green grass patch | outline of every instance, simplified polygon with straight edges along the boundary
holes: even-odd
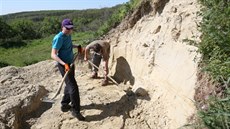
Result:
[[[208,101],[208,108],[204,110],[200,110],[198,114],[202,120],[205,126],[211,129],[230,129],[230,0],[199,0],[203,6],[202,13],[203,19],[201,25],[202,36],[200,46],[199,44],[199,49],[203,56],[202,64],[205,64],[203,69],[210,74],[215,81],[221,85],[217,88],[222,90],[218,92],[219,96],[211,96]],[[216,92],[218,91],[213,91]]]
[[[54,35],[49,36],[49,37],[41,39],[28,41],[24,41],[24,45],[20,47],[10,47],[4,48],[6,47],[0,47],[0,67],[4,67],[9,65],[16,66],[25,66],[33,64],[44,60],[51,59],[50,54],[51,52],[52,40],[54,36]],[[73,33],[72,37],[73,41],[74,39],[73,44],[80,44],[84,46],[86,45],[88,40],[94,38],[93,36],[93,32],[83,32],[81,33]],[[76,51],[75,48],[74,51]]]
[[[0,57],[1,55],[0,62],[2,62],[4,64],[6,64],[16,66],[24,66],[39,62],[40,61],[45,60],[50,58],[50,54],[52,40],[51,35],[50,37],[42,39],[29,41],[23,41],[27,44],[21,47],[6,48],[0,47]]]
[[[85,32],[77,33],[73,33],[72,36],[73,44],[79,44],[83,46],[87,46],[86,45],[96,39],[95,38],[94,32],[90,31],[91,32]]]

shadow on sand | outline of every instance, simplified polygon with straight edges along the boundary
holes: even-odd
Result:
[[[22,122],[22,128],[25,129],[30,129],[32,124],[34,124],[30,122],[33,121],[34,121],[38,118],[42,116],[41,115],[52,107],[52,103],[44,102],[42,102],[38,109],[35,111],[28,114],[24,116],[23,115]]]
[[[122,83],[122,81],[125,85],[128,81],[130,84],[130,85],[134,85],[135,81],[135,79],[133,75],[132,76],[132,72],[129,64],[125,58],[121,56],[122,57],[117,58],[116,70],[114,75],[113,76],[114,80],[118,81],[116,82],[118,83]]]
[[[104,119],[108,117],[114,116],[118,116],[118,117],[122,115],[123,119],[123,122],[124,124],[127,118],[131,118],[130,115],[130,111],[134,110],[137,104],[137,99],[140,99],[149,101],[150,99],[149,95],[142,97],[135,95],[132,91],[128,91],[127,93],[120,98],[120,100],[114,102],[103,104],[93,104],[82,106],[82,109],[86,110],[89,109],[97,109],[102,111],[100,114],[96,115],[86,116],[86,121],[90,122],[91,121],[99,121]],[[124,128],[124,125],[123,126]]]

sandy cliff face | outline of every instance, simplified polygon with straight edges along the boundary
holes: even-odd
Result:
[[[185,123],[187,119],[195,112],[194,102],[193,101],[195,84],[197,79],[196,75],[197,71],[197,65],[200,55],[196,52],[197,48],[188,44],[185,40],[190,39],[198,41],[201,34],[198,30],[197,25],[199,23],[200,19],[197,14],[200,8],[196,0],[154,0],[150,2],[144,2],[140,8],[134,12],[134,14],[128,18],[120,25],[120,29],[116,29],[110,32],[110,37],[112,37],[111,69],[113,75],[121,82],[128,82],[135,87],[140,86],[148,90],[151,95],[151,103],[159,99],[163,106],[162,108],[157,108],[157,105],[151,104],[146,104],[150,107],[146,109],[152,117],[156,117],[159,112],[163,112],[169,119],[168,123],[170,128],[178,127]],[[149,123],[154,123],[154,120],[150,120]],[[139,15],[139,18],[135,17]],[[126,27],[126,30],[122,29]]]

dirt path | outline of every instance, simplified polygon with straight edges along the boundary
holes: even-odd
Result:
[[[121,84],[118,86],[111,83],[107,86],[101,86],[102,79],[90,79],[90,71],[88,70],[86,65],[81,65],[76,67],[76,79],[78,83],[80,92],[81,102],[82,108],[81,113],[86,117],[86,121],[82,122],[73,117],[70,112],[63,113],[60,109],[60,105],[61,95],[59,95],[57,101],[52,105],[49,103],[44,103],[40,110],[30,118],[26,120],[28,129],[30,123],[32,129],[68,129],[72,128],[89,129],[128,129],[143,128],[141,129],[156,128],[165,128],[169,122],[166,115],[164,115],[164,107],[160,104],[161,98],[159,97],[155,100],[151,100],[151,96],[146,96],[144,97],[138,96],[131,92],[131,90],[123,91],[124,87],[128,87]],[[57,87],[60,82],[54,79],[49,81],[52,82],[56,82]],[[100,73],[99,76],[103,76]]]
[[[1,85],[2,92],[1,93],[1,114],[2,118],[9,119],[13,122],[8,124],[6,121],[1,121],[3,128],[5,123],[10,127],[18,127],[13,125],[14,121],[24,129],[69,129],[73,128],[88,129],[134,129],[174,128],[182,126],[182,124],[175,121],[172,116],[176,116],[181,120],[185,120],[181,117],[187,113],[182,112],[177,114],[174,110],[176,104],[180,103],[183,106],[181,99],[175,96],[173,97],[169,96],[168,91],[163,86],[156,84],[151,84],[147,81],[142,85],[150,85],[153,87],[149,87],[147,96],[138,96],[131,91],[132,86],[123,84],[115,85],[111,83],[107,86],[101,86],[102,79],[90,79],[90,71],[88,70],[86,65],[81,65],[76,68],[76,79],[78,83],[80,92],[82,111],[81,109],[82,114],[86,117],[86,121],[79,121],[72,116],[70,112],[63,113],[60,109],[60,103],[63,89],[54,104],[48,103],[42,103],[38,109],[34,107],[39,104],[38,99],[31,99],[39,92],[35,86],[38,85],[48,90],[50,98],[56,92],[61,80],[60,74],[55,66],[55,61],[45,61],[29,66],[21,68],[9,67],[3,68],[1,73],[3,78],[7,75],[12,77],[8,79],[2,78]],[[8,98],[4,98],[3,94],[8,95],[13,94],[14,96]],[[27,109],[32,110],[32,113],[25,114]],[[15,121],[15,118],[22,117],[20,121]],[[7,112],[12,114],[8,118]],[[14,90],[9,90],[15,88]]]

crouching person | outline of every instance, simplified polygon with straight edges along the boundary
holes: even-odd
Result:
[[[108,64],[110,51],[110,45],[109,40],[96,40],[92,42],[86,46],[85,51],[85,55],[84,60],[86,61],[88,60],[88,56],[91,49],[93,51],[92,62],[93,64],[97,66],[98,67],[92,66],[93,68],[93,72],[91,78],[97,78],[98,76],[98,68],[101,62],[102,59],[103,61],[103,63],[104,77],[102,84],[102,86],[106,86],[108,83],[108,77],[107,77],[109,72],[108,68]]]

